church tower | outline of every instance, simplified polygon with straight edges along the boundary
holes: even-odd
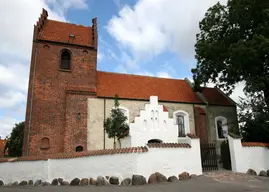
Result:
[[[26,112],[23,151],[23,156],[31,156],[51,154],[67,152],[83,151],[87,150],[87,99],[91,97],[96,97],[96,77],[98,36],[97,31],[97,18],[92,19],[92,26],[90,27],[49,20],[47,11],[43,9],[42,13],[37,23],[34,27],[32,51]]]

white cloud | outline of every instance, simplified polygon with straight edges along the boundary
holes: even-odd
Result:
[[[103,60],[104,58],[104,54],[102,52],[98,51],[97,55],[97,59],[99,62]]]
[[[24,65],[20,63],[10,63],[6,65],[0,63],[0,86],[6,87],[7,86],[12,89],[14,89],[26,92],[28,87],[28,83],[29,69]]]
[[[170,76],[168,72],[157,72],[156,75],[157,77],[168,78],[172,78],[172,76]]]
[[[87,8],[86,0],[32,0],[34,1],[26,0],[20,0],[18,1],[10,0],[8,1],[0,1],[0,25],[2,30],[0,30],[1,41],[0,46],[0,103],[0,113],[5,115],[0,118],[1,129],[0,130],[0,135],[3,136],[8,135],[16,120],[12,116],[19,116],[19,119],[24,119],[25,107],[28,84],[30,61],[33,36],[33,28],[41,14],[42,8],[45,8],[49,14],[49,19],[52,19],[62,21],[66,21],[65,16],[66,11],[71,8],[83,9]]]
[[[218,2],[218,0],[192,0],[188,1],[180,0],[139,0],[134,7],[132,7],[125,5],[120,11],[118,16],[112,17],[107,26],[107,29],[110,35],[116,39],[124,48],[130,49],[134,56],[138,58],[155,56],[167,50],[168,50],[178,53],[181,57],[186,59],[193,58],[194,52],[194,46],[196,39],[196,34],[199,30],[199,22],[203,17],[208,8]],[[220,0],[221,3],[228,1],[226,0]]]
[[[10,91],[6,92],[5,91],[2,95],[1,93],[0,100],[0,109],[5,109],[7,108],[12,109],[16,106],[22,102],[26,102],[26,99],[25,94],[22,93],[17,91]]]
[[[230,96],[236,103],[239,103],[239,96],[245,98],[246,98],[246,96],[243,91],[243,90],[245,86],[245,82],[239,82],[241,83],[237,83],[235,86],[235,88],[233,92]]]
[[[234,101],[237,103],[239,103],[239,96],[243,98],[246,98],[246,95],[245,95],[243,90],[245,86],[245,82],[242,82],[235,84],[235,87],[232,93],[229,97]],[[209,83],[207,83],[206,86],[209,87],[214,87],[217,85],[211,82]]]
[[[0,120],[1,130],[0,134],[1,138],[5,138],[6,136],[10,135],[12,129],[15,125],[15,123],[17,123],[21,122],[16,119],[10,117],[6,117],[0,116]]]

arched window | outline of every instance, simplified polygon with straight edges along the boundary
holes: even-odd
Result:
[[[191,132],[190,131],[189,126],[189,114],[187,112],[180,110],[179,110],[173,113],[174,124],[178,126],[178,137],[185,137],[187,133]]]
[[[50,147],[50,143],[49,138],[45,137],[41,139],[41,141],[40,148],[43,149],[49,149]]]
[[[76,152],[82,152],[83,151],[83,147],[81,146],[77,146],[76,148]]]
[[[216,129],[217,139],[222,140],[220,139],[225,139],[226,135],[227,137],[228,132],[227,119],[225,117],[219,116],[215,118],[215,123]]]
[[[61,62],[60,67],[61,69],[70,70],[71,68],[71,56],[69,51],[65,50],[61,53]]]
[[[143,122],[143,125],[145,131],[147,128],[147,121],[146,118]]]

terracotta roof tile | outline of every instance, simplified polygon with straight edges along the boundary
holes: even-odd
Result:
[[[269,147],[269,143],[254,142],[242,142],[242,146],[245,147]]]
[[[47,19],[40,33],[40,35],[39,39],[44,40],[53,41],[57,42],[73,44],[87,46],[91,46],[93,45],[92,40],[92,28],[87,26],[78,25],[69,23],[61,22]],[[73,39],[68,36],[71,34],[75,35],[75,38]]]
[[[185,143],[150,143],[146,145],[150,148],[191,148],[191,146],[189,144]]]
[[[163,106],[163,110],[164,112],[168,112],[168,110],[164,104]]]
[[[191,133],[187,133],[187,136],[193,139],[198,139],[200,138],[196,135]]]
[[[186,102],[187,103],[202,103],[185,80],[175,79],[160,78],[144,76],[125,74],[121,74],[97,71],[97,97],[113,97],[118,93],[119,98],[132,99],[138,99],[149,100],[150,96],[156,95],[160,101]]]
[[[203,88],[202,93],[208,102],[209,104],[218,105],[236,105],[233,103],[221,93],[216,89],[218,88],[205,88],[207,87]]]
[[[83,152],[69,153],[54,154],[45,156],[29,156],[13,158],[0,158],[0,163],[3,162],[8,162],[27,161],[47,160],[49,159],[63,159],[74,158],[90,156],[112,155],[114,154],[133,153],[143,153],[148,151],[149,150],[145,147],[133,147],[131,148],[111,149],[99,150],[95,150]]]

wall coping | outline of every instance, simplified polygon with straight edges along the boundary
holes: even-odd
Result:
[[[241,143],[243,147],[267,147],[269,150],[269,143],[255,142],[243,142]]]
[[[191,146],[189,144],[185,143],[151,143],[146,145],[150,148],[191,148]]]
[[[192,139],[198,139],[200,138],[196,135],[191,133],[187,133],[187,136]]]
[[[148,151],[147,147],[143,146],[145,147],[132,147],[128,148],[112,149],[95,150],[83,152],[69,153],[65,153],[55,154],[44,156],[27,156],[11,158],[0,158],[0,163],[6,162],[10,162],[29,161],[47,160],[49,159],[66,159],[91,156],[111,155],[119,154],[134,153],[141,153],[148,152]]]

